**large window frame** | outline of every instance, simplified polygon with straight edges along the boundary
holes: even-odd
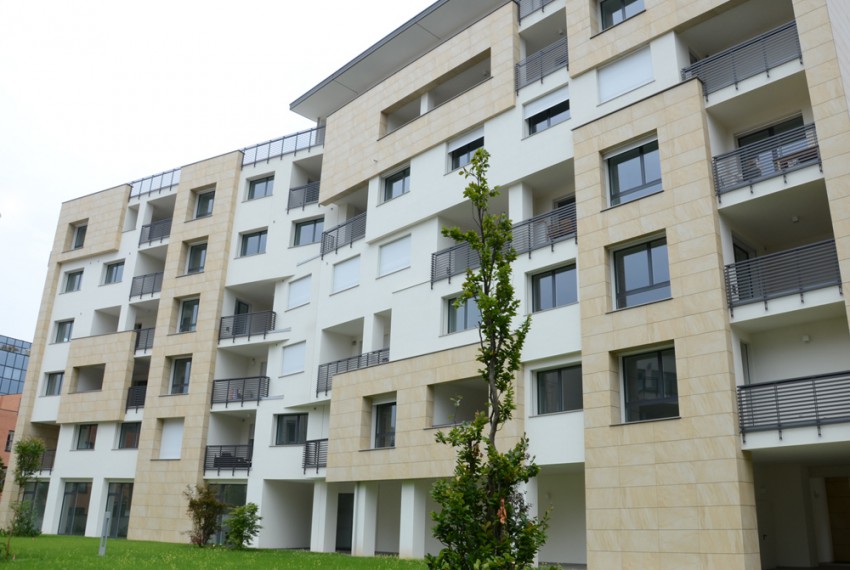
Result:
[[[382,202],[387,202],[410,192],[410,167],[408,166],[387,176],[383,180],[383,187]]]
[[[622,356],[621,361],[623,388],[623,420],[627,423],[631,422],[675,418],[679,416],[677,373],[674,347],[667,347],[652,351]]]
[[[480,148],[484,147],[484,137],[482,136],[470,142],[456,148],[449,153],[451,168],[452,171],[467,166],[470,162],[476,150]]]
[[[182,300],[180,304],[180,312],[177,331],[178,333],[195,332],[197,328],[200,298],[196,297],[194,298]]]
[[[64,371],[57,372],[51,372],[46,374],[44,389],[44,396],[58,396],[61,394],[61,390],[64,379]]]
[[[249,187],[247,196],[247,200],[253,200],[273,195],[274,176],[272,175],[249,181]]]
[[[204,241],[188,245],[186,271],[187,275],[191,274],[204,273],[206,258],[208,244]]]
[[[212,216],[214,207],[215,190],[209,190],[207,191],[202,191],[197,193],[195,210],[194,214],[194,218],[197,219]]]
[[[87,223],[85,223],[74,226],[73,231],[71,247],[74,250],[82,248],[84,245],[87,232]]]
[[[138,449],[141,429],[141,422],[125,422],[120,424],[120,429],[117,449]]]
[[[294,223],[295,224],[293,242],[294,247],[309,245],[321,242],[324,224],[324,217]]]
[[[56,330],[54,338],[54,343],[63,343],[70,342],[72,336],[74,320],[72,319],[57,321],[56,324]]]
[[[123,272],[125,264],[124,260],[119,261],[107,264],[105,268],[104,279],[104,285],[114,284],[122,282],[123,278]]]
[[[576,264],[570,264],[532,275],[532,312],[538,312],[576,303],[578,302],[577,287]]]
[[[96,424],[79,424],[77,430],[77,436],[75,446],[76,450],[95,450],[98,423]]]
[[[308,414],[304,413],[302,414],[282,414],[276,415],[275,434],[275,445],[281,446],[288,445],[303,445],[306,441],[308,422]]]
[[[541,415],[582,410],[583,406],[582,371],[580,364],[576,364],[552,369],[540,370],[535,373],[536,379],[537,414]]]
[[[614,251],[615,296],[617,309],[623,309],[671,298],[669,259],[666,237],[659,237]]]
[[[172,360],[171,380],[169,394],[172,395],[181,395],[188,394],[191,374],[192,357],[179,357]]]
[[[80,291],[83,274],[83,269],[67,272],[65,275],[65,285],[62,293],[68,293]]]
[[[657,139],[652,139],[624,150],[619,151],[607,157],[606,164],[608,175],[610,205],[615,206],[627,203],[662,191],[662,182],[659,147]]]
[[[240,257],[247,257],[266,253],[267,236],[268,232],[267,229],[241,234]]]
[[[397,402],[393,401],[383,403],[375,404],[373,408],[374,422],[374,427],[373,434],[374,438],[373,445],[374,449],[389,448],[395,448]]]
[[[476,300],[472,298],[467,299],[462,305],[456,306],[458,296],[446,299],[447,307],[447,334],[451,334],[477,328],[481,319]]]
[[[599,2],[600,8],[600,17],[601,27],[603,31],[608,29],[629,19],[644,11],[644,0],[602,0]]]

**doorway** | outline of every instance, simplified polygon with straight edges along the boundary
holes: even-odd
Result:
[[[336,544],[335,549],[338,551],[350,552],[352,548],[353,518],[354,514],[354,493],[340,493],[338,497],[336,535]]]

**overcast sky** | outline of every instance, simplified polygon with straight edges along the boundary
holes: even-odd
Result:
[[[317,3],[292,0],[147,0],[143,3],[108,0],[0,0],[0,279],[0,334],[32,341],[51,247],[61,202],[313,126],[311,122],[289,111],[288,104],[430,4],[434,0],[325,0]]]

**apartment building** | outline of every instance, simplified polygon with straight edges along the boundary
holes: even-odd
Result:
[[[26,489],[46,533],[98,535],[108,515],[110,536],[181,542],[189,525],[182,494],[187,485],[207,481],[229,503],[257,502],[264,526],[254,546],[421,557],[440,548],[430,535],[431,484],[452,473],[453,451],[433,442],[437,430],[469,418],[485,405],[484,386],[476,380],[477,307],[453,305],[474,254],[441,235],[441,227],[474,224],[458,171],[482,145],[491,153],[490,182],[503,188],[494,206],[514,222],[514,284],[532,324],[517,381],[518,417],[501,435],[506,445],[525,432],[542,473],[525,489],[536,512],[550,512],[549,539],[538,560],[593,568],[801,568],[850,558],[844,514],[850,510],[850,332],[843,279],[850,275],[850,110],[850,10],[839,0],[440,0],[293,102],[291,110],[315,121],[317,127],[66,202],[57,227],[17,433],[42,437],[49,450],[37,482]]]
[[[18,411],[29,361],[31,346],[30,342],[6,336],[0,334],[0,437],[5,437],[5,444],[0,451],[0,458],[5,466],[9,465],[10,454],[13,444]]]

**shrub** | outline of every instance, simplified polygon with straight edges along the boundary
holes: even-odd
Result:
[[[188,486],[184,493],[188,501],[187,511],[192,521],[192,529],[189,533],[191,543],[200,547],[206,546],[212,537],[220,528],[219,518],[225,510],[226,506],[218,500],[215,494],[209,486],[202,484],[194,487]]]
[[[261,528],[259,521],[263,518],[257,514],[258,506],[253,503],[247,503],[246,505],[234,508],[231,510],[227,519],[227,531],[225,541],[227,546],[234,549],[244,549],[250,541],[258,535]]]

